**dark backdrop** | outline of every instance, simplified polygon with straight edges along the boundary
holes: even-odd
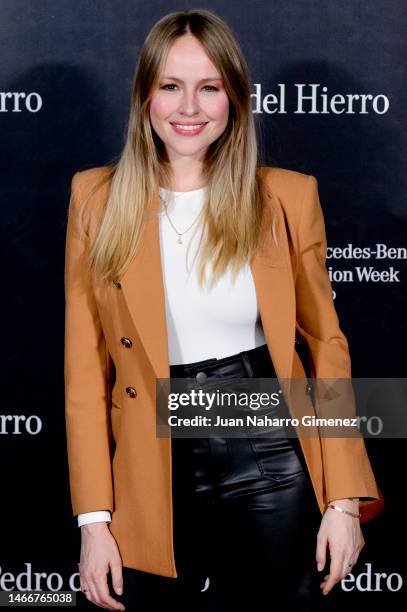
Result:
[[[1,208],[1,245],[4,276],[2,284],[3,334],[2,399],[0,429],[2,489],[0,563],[0,590],[24,588],[29,575],[32,587],[68,590],[79,586],[76,563],[79,559],[80,532],[71,514],[65,442],[63,367],[64,300],[63,283],[64,245],[70,181],[75,171],[103,164],[120,154],[127,120],[132,76],[142,41],[154,22],[169,11],[196,6],[210,8],[226,19],[239,38],[250,67],[253,86],[253,109],[258,125],[263,165],[276,165],[316,175],[327,227],[328,247],[370,247],[369,258],[329,257],[327,264],[335,275],[345,272],[353,281],[334,280],[335,302],[342,326],[350,342],[354,377],[405,377],[406,368],[406,171],[406,86],[404,76],[406,53],[406,4],[401,0],[329,0],[267,0],[187,3],[96,0],[1,0],[0,40]],[[358,581],[351,592],[339,584],[331,598],[338,609],[357,610],[360,605],[391,605],[393,610],[404,610],[406,572],[404,506],[406,477],[405,440],[369,440],[367,445],[378,483],[386,498],[386,512],[364,527],[366,545],[353,572]],[[370,270],[391,271],[392,282],[358,279]],[[353,109],[333,97],[337,95],[368,95],[364,109],[360,98],[354,100]],[[306,98],[301,114],[299,95],[310,96],[314,87],[316,107]],[[328,99],[328,112],[323,112],[323,93]],[[389,254],[390,246],[401,250]]]

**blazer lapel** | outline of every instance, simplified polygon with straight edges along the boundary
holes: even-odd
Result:
[[[157,378],[169,378],[170,374],[164,286],[161,259],[158,218],[159,204],[158,191],[153,202],[151,213],[147,222],[143,239],[140,249],[122,276],[120,282],[128,308],[139,335]]]
[[[273,212],[276,222],[276,230],[277,246],[272,239],[271,232],[271,218],[269,209],[265,208],[261,233],[262,242],[257,249],[251,261],[251,269],[256,291],[259,309],[264,333],[276,374],[282,387],[289,391],[289,380],[282,381],[291,377],[292,365],[294,350],[296,313],[294,281],[283,208],[278,198],[273,195]]]
[[[262,239],[250,263],[266,340],[276,373],[280,381],[291,376],[291,371],[294,348],[295,332],[295,294],[288,242],[283,209],[277,197],[273,196],[275,206],[277,247],[271,239],[269,209],[264,210],[261,233]],[[157,378],[169,378],[170,374],[164,286],[161,260],[158,219],[159,201],[158,192],[154,199],[152,211],[147,224],[142,244],[138,254],[134,257],[120,281],[126,302],[140,338]]]

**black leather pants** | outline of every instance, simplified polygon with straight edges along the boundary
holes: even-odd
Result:
[[[289,609],[303,612],[320,609],[322,597],[319,587],[322,577],[316,570],[316,539],[321,516],[298,439],[284,437],[273,438],[248,435],[241,437],[172,438],[175,561],[179,578],[173,579],[155,576],[124,567],[124,593],[121,599],[129,610],[147,610],[159,604],[193,612],[223,612],[249,609],[255,611],[272,610],[283,604]],[[276,377],[267,344],[256,349],[218,360],[211,359],[186,365],[175,365],[170,368],[171,378],[194,378],[202,371],[196,380],[230,377]]]

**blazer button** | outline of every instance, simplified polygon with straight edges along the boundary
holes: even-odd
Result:
[[[307,384],[306,385],[306,393],[309,394],[311,393],[312,389],[311,385],[309,383]]]
[[[127,348],[131,348],[132,346],[132,342],[129,338],[123,337],[121,339],[121,343]]]
[[[134,398],[137,396],[137,392],[135,388],[131,387],[126,387],[126,392],[129,397]]]

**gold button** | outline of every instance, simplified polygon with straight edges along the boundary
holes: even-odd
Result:
[[[127,348],[131,348],[132,346],[132,341],[128,338],[126,337],[122,337],[121,339],[121,343]]]
[[[126,387],[126,392],[129,397],[134,398],[137,396],[137,392],[135,388],[131,387]]]

